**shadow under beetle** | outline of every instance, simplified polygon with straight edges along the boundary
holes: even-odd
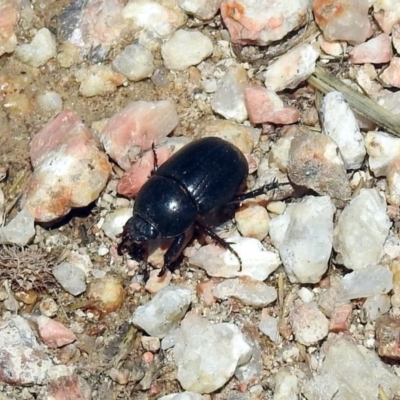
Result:
[[[156,167],[153,174],[140,190],[135,201],[133,215],[126,223],[120,236],[122,240],[118,247],[119,254],[127,252],[135,258],[142,260],[146,257],[146,245],[148,241],[159,238],[174,238],[164,257],[164,264],[158,276],[162,276],[182,251],[185,244],[187,230],[194,226],[202,229],[221,245],[230,250],[238,259],[241,265],[241,259],[233,248],[213,231],[197,219],[228,203],[238,203],[246,199],[255,197],[277,188],[281,185],[275,181],[253,191],[237,195],[248,174],[248,163],[242,152],[234,145],[222,139],[215,137],[208,137],[191,142],[185,146],[158,168]]]

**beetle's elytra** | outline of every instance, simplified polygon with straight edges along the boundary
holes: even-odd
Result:
[[[248,166],[246,158],[236,146],[222,139],[215,137],[208,137],[191,142],[176,153],[159,168],[154,173],[139,191],[135,201],[133,215],[127,222],[121,234],[122,239],[118,249],[120,253],[128,251],[141,259],[145,255],[144,245],[150,240],[158,238],[175,238],[164,256],[164,265],[158,276],[162,276],[183,249],[186,231],[195,225],[200,226],[215,239],[236,254],[232,248],[212,231],[199,223],[198,218],[232,201],[240,201],[263,193],[277,186],[275,182],[260,189],[234,198],[248,174]]]

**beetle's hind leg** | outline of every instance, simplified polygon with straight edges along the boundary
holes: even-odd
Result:
[[[235,203],[239,203],[245,200],[249,199],[254,198],[261,195],[266,194],[270,191],[272,191],[277,189],[282,186],[288,185],[292,184],[290,182],[286,182],[280,183],[275,179],[271,182],[266,184],[259,188],[246,193],[241,194],[236,196],[230,201],[229,200],[229,204]]]
[[[196,228],[202,229],[204,231],[215,241],[224,248],[228,250],[233,254],[234,254],[237,259],[239,262],[239,271],[243,270],[242,269],[242,261],[239,255],[233,248],[230,243],[226,241],[211,229],[205,225],[196,220],[195,224]]]

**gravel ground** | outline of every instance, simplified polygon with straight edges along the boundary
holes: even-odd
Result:
[[[164,285],[152,277],[146,289],[135,268],[126,257],[117,256],[115,243],[103,231],[104,220],[114,210],[132,203],[116,195],[115,186],[124,171],[112,160],[112,175],[107,187],[96,201],[85,207],[73,210],[52,224],[37,224],[34,240],[27,246],[2,245],[0,249],[0,322],[8,321],[14,313],[23,316],[41,331],[37,318],[44,315],[63,323],[77,340],[66,345],[51,345],[42,337],[37,340],[47,343],[45,353],[56,364],[75,368],[66,381],[37,383],[0,383],[0,399],[148,399],[183,392],[182,381],[177,379],[177,368],[172,347],[159,342],[166,335],[148,332],[139,321],[131,324],[132,314],[148,303]],[[213,288],[225,280],[194,266],[193,252],[209,242],[207,238],[195,237],[178,262],[174,273],[168,275],[168,282],[191,289],[191,298],[181,318],[192,304],[186,321],[195,330],[205,329],[194,315],[202,316],[213,324],[226,323],[239,327],[259,358],[249,370],[238,372],[216,391],[198,390],[204,397],[186,397],[196,399],[331,399],[336,393],[316,394],[305,384],[313,376],[322,375],[329,368],[322,361],[332,345],[355,359],[354,350],[336,339],[348,338],[376,355],[382,343],[377,336],[389,326],[396,333],[397,319],[376,322],[381,313],[369,318],[366,310],[382,309],[394,319],[400,315],[400,307],[396,296],[399,270],[398,205],[388,205],[372,195],[375,206],[370,213],[377,218],[376,232],[387,225],[380,256],[373,264],[382,264],[384,270],[371,271],[365,280],[376,279],[371,290],[342,295],[341,302],[335,304],[337,282],[353,273],[337,249],[331,255],[332,237],[327,258],[323,263],[328,269],[311,278],[294,277],[281,265],[262,280],[274,289],[271,299],[264,301],[265,289],[260,283],[239,281],[239,288],[217,286],[222,295],[207,297],[209,281]],[[59,110],[42,108],[38,100],[40,94],[53,90],[61,96],[63,110],[75,110],[87,127],[95,127],[136,100],[155,101],[170,99],[174,104],[180,121],[171,136],[193,138],[209,119],[220,119],[211,106],[213,94],[204,90],[204,75],[217,81],[230,66],[237,64],[245,67],[249,82],[263,86],[263,73],[277,54],[285,54],[304,34],[304,30],[297,30],[271,46],[243,46],[230,43],[229,35],[219,12],[211,20],[202,21],[189,15],[184,27],[202,33],[213,42],[214,49],[206,64],[170,71],[165,69],[159,46],[154,45],[153,55],[156,72],[167,75],[167,84],[159,77],[134,81],[126,80],[111,91],[91,96],[82,95],[76,72],[94,65],[109,65],[132,38],[121,33],[120,38],[100,60],[95,57],[82,57],[70,66],[61,66],[60,57],[51,59],[42,66],[33,67],[21,61],[14,52],[0,56],[0,168],[7,169],[7,177],[0,183],[5,199],[6,224],[17,214],[23,192],[32,174],[29,146],[33,137]],[[329,236],[344,214],[343,209],[363,188],[386,194],[385,176],[376,179],[363,155],[359,166],[344,174],[329,190],[321,189],[318,177],[302,191],[298,188],[285,200],[287,204],[303,204],[302,215],[315,206],[331,226]],[[59,32],[59,15],[71,1],[42,0],[23,4],[22,17],[14,30],[19,44],[30,43],[39,29],[45,27],[54,33]],[[306,81],[278,94],[287,107],[294,107],[300,112],[294,127],[305,127],[310,131],[321,131],[317,108],[321,106],[321,97]],[[74,296],[62,288],[53,273],[55,267],[70,257],[77,253],[84,268],[90,265],[89,286],[80,296]],[[292,133],[286,124],[254,124],[262,132],[252,156],[260,170],[270,150],[279,139]],[[389,344],[384,360],[385,368],[363,358],[361,370],[365,373],[352,378],[362,383],[371,376],[371,368],[390,370],[389,378],[395,394],[400,395],[396,349]],[[354,67],[344,55],[324,57],[333,72],[346,78],[355,78]],[[385,390],[358,397],[347,389],[340,393],[340,399],[373,399],[400,398],[386,394]],[[273,340],[265,334],[274,325],[265,321],[271,316],[278,322],[279,340]],[[275,253],[279,240],[272,235],[261,239],[267,249]],[[277,200],[269,211],[273,219],[283,213],[284,204]],[[109,291],[116,295],[107,303],[98,302],[97,294]],[[1,361],[6,356],[0,346],[0,371],[2,376],[7,374]],[[320,193],[321,204],[302,198]],[[331,387],[348,387],[336,377],[330,383]],[[352,288],[361,287],[362,276],[347,284]],[[244,356],[248,345],[234,341]],[[328,229],[324,224],[311,240],[318,241],[319,234]],[[201,350],[202,343],[190,342],[186,346]],[[328,158],[326,174],[335,174]],[[248,178],[248,188],[257,180],[254,174]],[[334,312],[346,314],[344,323]],[[393,281],[393,291],[384,283]],[[383,223],[379,225],[378,217],[382,211]],[[308,322],[315,328],[310,336]],[[206,75],[211,64],[214,74]],[[341,364],[332,356],[332,365]],[[394,273],[385,281],[388,270]],[[320,144],[322,155],[326,144]],[[233,231],[233,223],[225,226]],[[195,334],[188,328],[187,336]],[[267,324],[261,329],[260,320]],[[366,298],[373,304],[368,308]],[[62,46],[58,41],[58,55]],[[348,363],[343,360],[343,371]]]

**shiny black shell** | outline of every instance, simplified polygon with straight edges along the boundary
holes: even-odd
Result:
[[[135,201],[134,212],[146,220],[158,230],[160,236],[165,238],[178,236],[187,230],[195,221],[197,216],[206,214],[212,210],[229,202],[238,191],[248,174],[248,163],[242,152],[234,145],[222,139],[215,137],[208,137],[191,142],[180,150],[156,170],[154,174],[140,190]]]

